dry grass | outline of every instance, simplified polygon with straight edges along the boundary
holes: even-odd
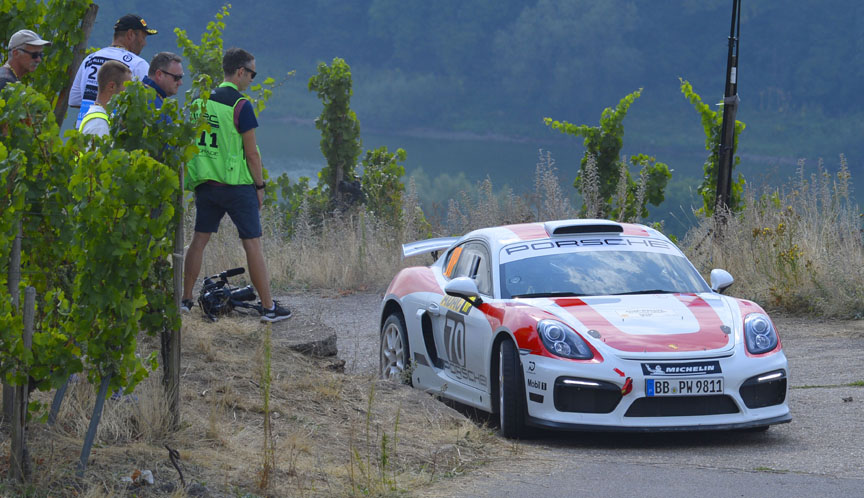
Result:
[[[401,243],[430,237],[428,227],[423,219],[414,187],[410,184],[404,197],[402,227],[389,226],[361,208],[347,213],[335,213],[323,221],[323,226],[318,229],[311,228],[305,209],[302,209],[291,236],[281,215],[275,208],[262,211],[263,247],[272,285],[276,288],[310,288],[344,290],[383,290],[397,271],[404,265],[401,259]],[[212,237],[207,247],[202,267],[202,276],[215,274],[229,268],[246,266],[246,258],[231,222],[223,222],[220,231]],[[187,244],[191,237],[195,207],[187,213]]]
[[[848,318],[864,316],[864,244],[862,240],[861,211],[850,196],[850,177],[845,158],[841,157],[839,171],[833,175],[826,172],[820,160],[815,172],[807,176],[802,160],[795,177],[787,185],[758,192],[748,188],[745,192],[746,209],[729,217],[725,229],[717,230],[712,219],[705,219],[684,238],[682,247],[704,276],[713,268],[725,268],[737,278],[732,293],[758,302],[764,306],[794,313]]]
[[[449,205],[446,224],[443,231],[450,235],[461,235],[473,230],[486,227],[533,221],[535,216],[529,207],[529,203],[522,197],[515,195],[511,189],[506,188],[496,194],[491,179],[487,177],[477,187],[475,195],[460,191],[459,200],[451,199]]]
[[[381,496],[401,493],[447,475],[462,472],[487,458],[501,443],[490,429],[479,427],[431,396],[409,388],[364,376],[348,375],[328,370],[329,360],[310,358],[293,352],[283,344],[292,327],[310,326],[289,321],[273,327],[269,406],[265,405],[262,378],[266,372],[265,351],[265,327],[252,317],[224,318],[214,325],[196,317],[185,317],[180,430],[169,433],[159,371],[135,390],[138,401],[107,401],[85,478],[75,478],[74,470],[95,399],[94,388],[85,382],[72,383],[55,427],[32,423],[28,439],[36,470],[29,490],[33,496],[186,496],[164,445],[178,450],[189,496],[205,488],[213,496],[355,496]],[[133,488],[120,479],[146,469],[154,472],[156,486]],[[159,344],[150,339],[141,345],[142,352]],[[265,408],[269,412],[270,436],[266,437]],[[0,451],[8,455],[8,441],[0,445]],[[2,496],[14,488],[0,488]]]

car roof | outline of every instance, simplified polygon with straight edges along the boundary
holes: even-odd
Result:
[[[669,240],[655,229],[640,224],[620,223],[608,220],[596,219],[571,219],[554,221],[516,224],[485,228],[473,231],[465,235],[462,240],[477,238],[485,239],[494,251],[513,242],[528,241],[546,239],[554,237],[600,235],[654,237]]]

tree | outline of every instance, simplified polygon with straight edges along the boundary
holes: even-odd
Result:
[[[609,108],[604,109],[599,126],[579,125],[544,118],[544,124],[563,133],[583,137],[586,150],[580,165],[580,172],[574,181],[574,187],[586,198],[585,185],[592,183],[583,181],[589,162],[596,163],[596,187],[599,192],[598,216],[631,219],[637,216],[648,216],[644,201],[658,206],[664,199],[664,191],[671,174],[667,164],[656,162],[655,158],[640,154],[630,159],[634,166],[641,166],[640,176],[645,178],[645,194],[642,202],[637,203],[639,186],[631,177],[626,165],[621,159],[621,150],[623,146],[623,120],[630,106],[641,94],[641,89],[622,98],[615,109]],[[617,195],[619,201],[617,206],[613,205]],[[624,194],[619,193],[619,189],[624,189]]]
[[[60,103],[63,107],[60,117],[65,111],[65,100],[61,101],[61,96],[67,93],[72,84],[72,78],[77,67],[71,67],[75,59],[75,47],[86,41],[87,32],[82,27],[82,19],[92,4],[92,0],[51,0],[43,2],[30,1],[0,0],[0,35],[3,40],[9,40],[12,34],[21,29],[35,29],[42,38],[52,41],[51,45],[44,48],[45,55],[36,71],[23,77],[24,81],[48,98],[53,109]]]
[[[310,78],[308,86],[309,90],[315,92],[324,105],[321,115],[315,121],[316,127],[321,131],[322,137],[320,143],[322,152],[327,161],[327,166],[322,169],[319,179],[326,183],[331,199],[340,201],[339,185],[341,181],[354,178],[354,168],[361,152],[360,131],[359,122],[354,111],[350,109],[350,100],[353,93],[350,67],[342,58],[334,58],[330,67],[321,62],[317,68],[318,74]]]
[[[720,152],[720,135],[722,131],[722,123],[723,113],[711,109],[709,105],[703,102],[701,96],[694,91],[691,84],[679,77],[681,91],[701,117],[701,121],[706,137],[705,147],[709,153],[703,166],[704,174],[703,180],[698,188],[698,192],[703,200],[703,207],[699,209],[699,212],[708,216],[712,215],[715,206],[719,156]],[[745,181],[743,176],[739,172],[737,180],[731,183],[730,209],[734,212],[742,208],[742,195]],[[745,124],[737,119],[735,123],[733,156],[737,150],[739,133],[745,129]],[[739,165],[740,157],[735,156],[732,167]]]
[[[389,152],[386,145],[374,150],[367,150],[363,163],[362,190],[364,194],[366,207],[378,218],[388,222],[393,226],[399,226],[401,220],[402,198],[405,188],[401,180],[405,173],[405,168],[400,162],[404,162],[407,156],[405,150],[400,148],[394,153]]]

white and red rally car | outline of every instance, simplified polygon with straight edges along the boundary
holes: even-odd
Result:
[[[792,420],[787,403],[788,364],[772,321],[757,303],[720,295],[734,281],[728,271],[713,269],[710,287],[683,254],[669,239],[650,227],[601,220],[568,220],[480,229],[459,238],[432,239],[403,245],[404,257],[445,251],[430,267],[409,267],[396,274],[383,299],[381,317],[380,373],[383,378],[399,379],[432,393],[498,415],[502,435],[519,438],[527,425],[561,429],[618,431],[761,429]]]

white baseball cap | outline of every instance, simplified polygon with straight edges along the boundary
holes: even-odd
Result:
[[[34,31],[23,29],[25,30],[20,30],[13,34],[9,42],[8,49],[11,50],[18,48],[24,45],[32,45],[39,46],[50,45],[52,42],[41,39]]]

